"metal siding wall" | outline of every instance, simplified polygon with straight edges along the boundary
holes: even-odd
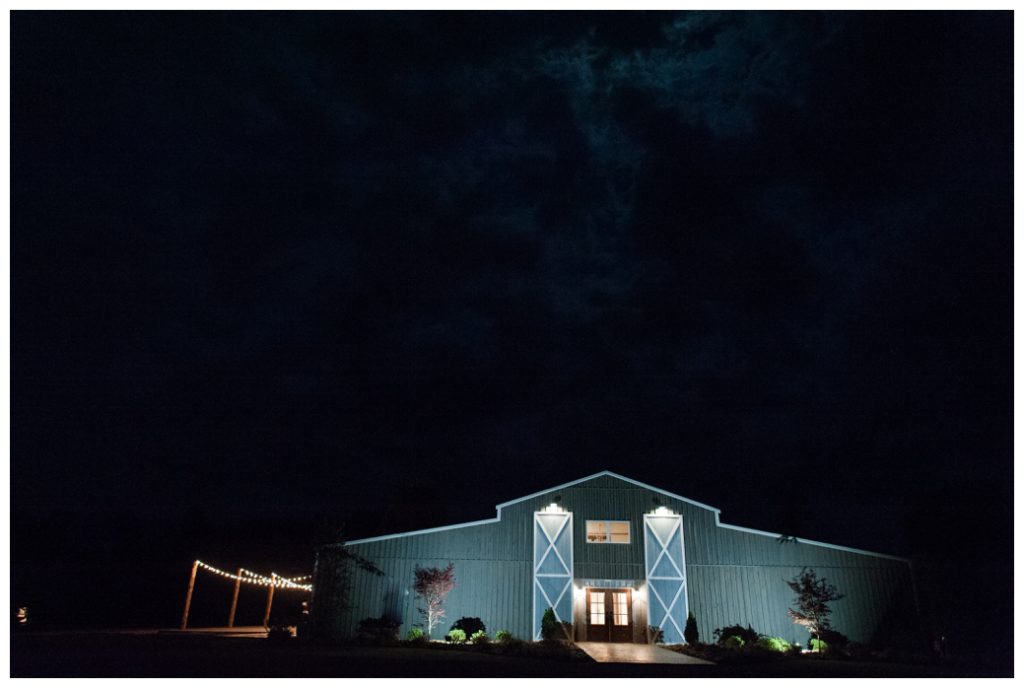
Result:
[[[448,615],[434,636],[447,632],[452,622],[462,616],[480,616],[491,633],[504,627],[520,638],[530,638],[532,537],[533,515],[560,495],[560,506],[574,515],[575,579],[618,579],[642,582],[644,573],[642,517],[656,506],[655,499],[682,516],[684,536],[689,609],[697,616],[700,639],[711,642],[715,628],[738,623],[752,625],[758,631],[805,644],[806,632],[791,622],[786,613],[795,596],[785,583],[806,567],[814,569],[847,596],[834,604],[833,626],[854,640],[866,643],[886,614],[898,592],[908,587],[909,567],[905,562],[802,543],[780,543],[772,537],[716,526],[715,512],[603,475],[585,483],[552,491],[502,509],[499,522],[352,545],[353,550],[374,562],[405,588],[411,585],[413,567],[455,564],[456,586],[449,598]],[[388,580],[359,572],[353,587],[354,608],[347,616],[352,630],[360,619],[380,614]],[[586,520],[628,520],[632,524],[630,545],[592,544],[585,542]],[[406,596],[403,636],[419,619],[412,592]]]
[[[643,542],[643,514],[653,511],[656,497],[663,505],[682,515],[685,534],[687,564],[694,555],[692,550],[710,539],[709,532],[716,529],[713,512],[618,480],[609,476],[602,476],[586,483],[548,492],[524,502],[505,507],[501,518],[532,519],[532,513],[548,505],[556,495],[562,497],[558,505],[574,514],[575,578],[624,579],[642,581],[644,577]],[[587,520],[630,520],[631,540],[630,545],[595,544],[588,543],[585,536]]]
[[[434,638],[443,636],[454,621],[463,616],[481,617],[491,634],[500,629],[507,629],[518,637],[529,637],[529,602],[522,609],[515,601],[530,598],[532,580],[530,568],[531,547],[530,526],[504,520],[499,522],[351,545],[352,550],[372,561],[386,573],[386,577],[376,577],[362,571],[356,572],[352,600],[353,609],[346,615],[346,626],[354,631],[360,619],[379,616],[382,610],[381,603],[390,578],[406,590],[403,623],[400,631],[403,636],[420,620],[415,594],[410,590],[416,565],[444,567],[450,561],[455,564],[456,585],[449,596],[444,620],[433,633]]]
[[[807,643],[807,634],[803,628],[792,623],[786,613],[796,596],[785,583],[797,575],[803,567],[812,568],[846,596],[833,604],[833,627],[857,642],[869,642],[891,608],[899,591],[908,587],[910,574],[907,562],[849,552],[805,543],[780,543],[771,537],[722,528],[718,530],[713,558],[698,563],[687,550],[687,563],[691,610],[697,615],[699,632],[703,640],[712,641],[714,629],[733,624],[752,625],[759,633],[780,636],[792,642]]]

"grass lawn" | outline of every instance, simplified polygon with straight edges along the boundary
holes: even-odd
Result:
[[[325,647],[294,643],[278,644],[262,639],[142,634],[92,633],[15,634],[11,639],[11,677],[475,677],[855,677],[935,677],[1012,676],[1012,667],[927,666],[798,658],[753,665],[727,666],[600,664],[589,660],[528,658],[484,653],[473,649],[398,647]]]

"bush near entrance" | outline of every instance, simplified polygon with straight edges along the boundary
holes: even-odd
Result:
[[[554,612],[552,608],[548,607],[544,612],[541,623],[541,635],[544,640],[555,640],[559,639],[560,633],[560,627]]]
[[[683,634],[685,640],[687,644],[696,644],[699,640],[699,636],[696,617],[691,610],[688,614]]]

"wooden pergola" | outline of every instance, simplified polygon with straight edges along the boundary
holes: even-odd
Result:
[[[312,585],[300,582],[310,579],[310,575],[291,578],[287,578],[272,572],[269,577],[241,567],[237,568],[237,573],[231,574],[216,568],[196,559],[193,563],[189,579],[180,629],[186,631],[197,574],[200,568],[235,581],[227,626],[233,629],[240,589],[242,582],[268,588],[263,622],[263,626],[268,626],[275,593],[276,589],[311,591]]]

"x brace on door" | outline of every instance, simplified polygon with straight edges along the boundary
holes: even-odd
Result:
[[[535,512],[534,534],[533,589],[533,627],[534,639],[541,639],[541,622],[545,610],[550,606],[559,622],[572,622],[572,595],[568,593],[572,586],[573,574],[573,558],[572,541],[573,537],[572,514],[563,512]]]
[[[646,576],[649,593],[649,608],[650,624],[663,630],[662,642],[675,643],[683,642],[682,626],[688,613],[685,589],[685,570],[681,515],[653,515],[644,515]]]

